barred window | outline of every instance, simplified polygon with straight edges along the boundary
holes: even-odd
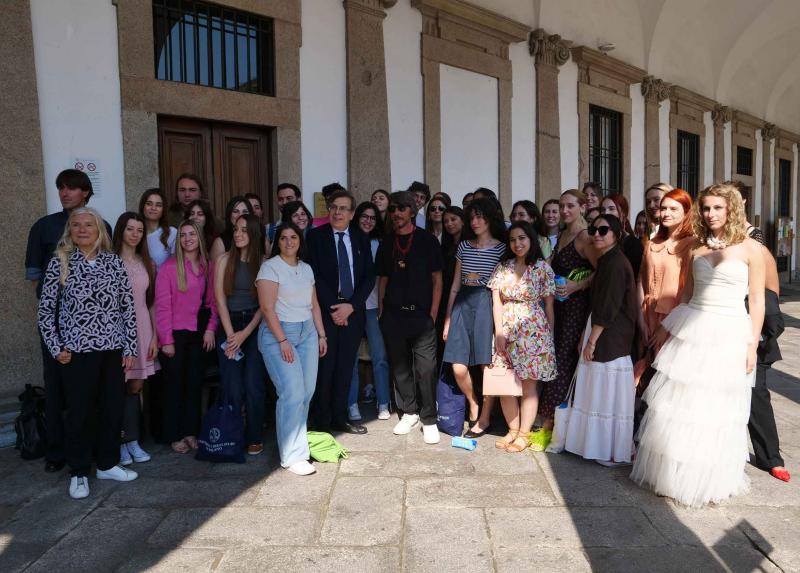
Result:
[[[792,166],[791,161],[784,159],[780,159],[778,167],[778,216],[787,217],[791,215],[791,184]]]
[[[737,152],[736,173],[740,175],[752,176],[753,170],[753,150],[749,148],[741,146],[737,146]]]
[[[694,199],[697,195],[698,189],[699,167],[699,135],[678,130],[677,135],[677,179],[678,187],[683,189],[689,193]]]
[[[604,195],[615,193],[622,193],[623,146],[622,141],[622,113],[592,105],[589,110],[589,166],[590,180],[600,183]]]
[[[266,95],[274,95],[274,43],[272,19],[262,17],[196,0],[153,0],[153,22],[155,49],[155,74],[157,79]]]

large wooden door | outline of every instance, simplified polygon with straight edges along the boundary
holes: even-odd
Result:
[[[260,197],[266,214],[271,212],[271,189],[270,156],[268,129],[256,127],[225,124],[167,117],[160,117],[158,121],[159,141],[159,169],[161,186],[171,202],[175,197],[174,189],[177,176],[185,172],[195,173],[203,178],[207,198],[219,218],[223,218],[226,204],[231,197],[253,192]]]

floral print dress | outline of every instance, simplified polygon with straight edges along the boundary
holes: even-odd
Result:
[[[557,374],[554,341],[544,310],[542,299],[555,294],[554,274],[549,265],[542,260],[527,268],[521,278],[517,278],[514,268],[515,263],[513,259],[499,263],[487,286],[499,292],[503,304],[502,315],[503,332],[506,337],[508,357],[515,372],[520,379],[549,381],[555,379]]]

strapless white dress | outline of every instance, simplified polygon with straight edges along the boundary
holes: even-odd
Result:
[[[638,432],[639,445],[631,477],[637,483],[688,506],[697,507],[748,491],[749,482],[744,470],[749,457],[747,432],[753,376],[746,374],[746,353],[752,336],[750,319],[744,305],[748,284],[748,266],[744,261],[735,259],[724,260],[714,266],[707,257],[695,257],[693,261],[694,288],[690,303],[676,306],[661,324],[671,335],[652,364],[657,371],[643,397],[648,406]]]

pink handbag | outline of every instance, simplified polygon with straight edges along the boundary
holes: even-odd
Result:
[[[495,356],[492,364],[485,366],[483,372],[483,394],[487,396],[522,396],[522,382],[516,374],[514,370],[506,365],[506,361],[497,356]]]

